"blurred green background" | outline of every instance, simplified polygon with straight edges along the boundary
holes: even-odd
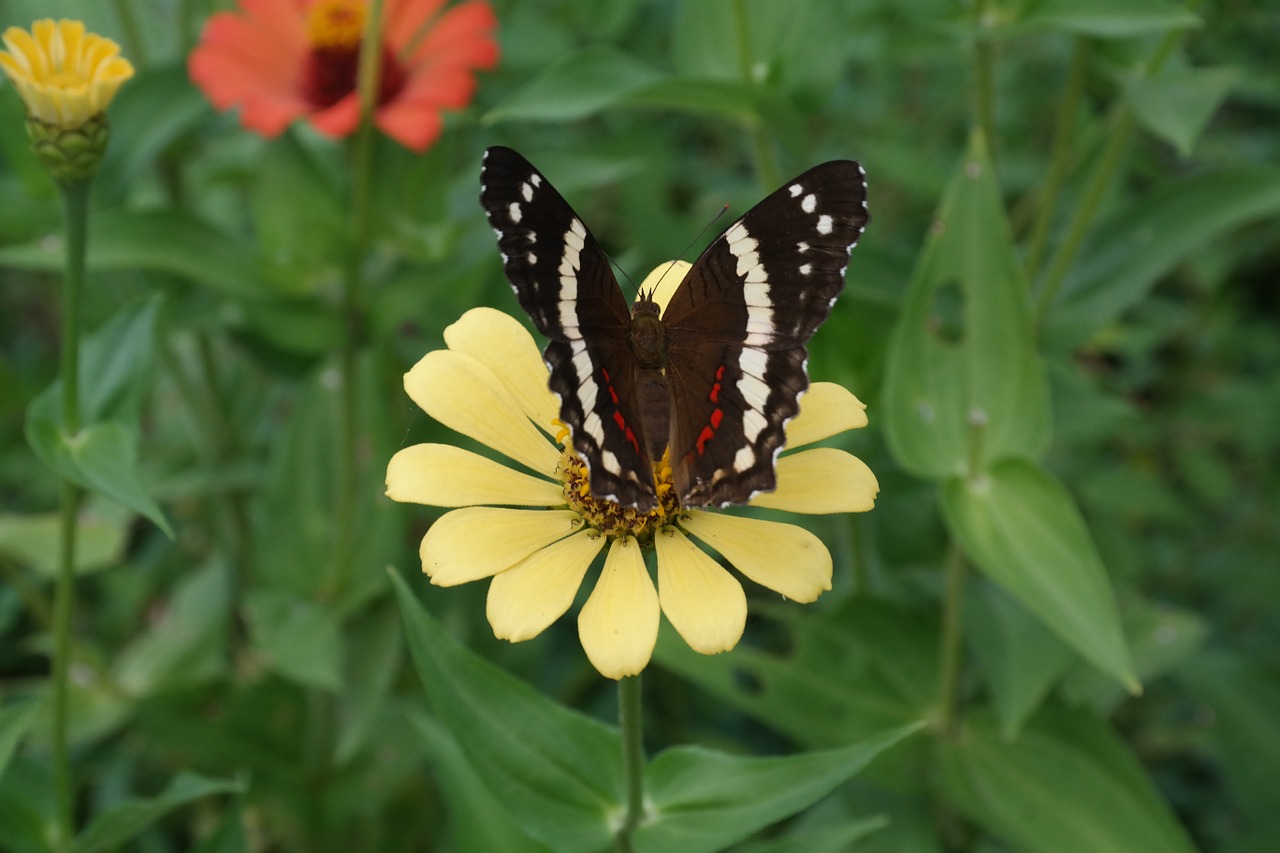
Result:
[[[560,703],[613,720],[614,689],[586,663],[571,618],[524,645],[495,641],[484,619],[484,585],[438,590],[418,575],[417,540],[438,511],[390,504],[381,494],[386,461],[400,446],[452,437],[405,398],[399,378],[465,309],[486,304],[522,317],[477,200],[480,153],[491,143],[515,146],[559,188],[633,282],[670,256],[692,258],[712,234],[687,247],[727,201],[736,216],[789,176],[827,158],[858,158],[867,169],[872,222],[852,258],[846,290],[811,345],[810,376],[843,383],[867,403],[872,426],[845,441],[880,477],[879,505],[867,515],[806,520],[835,555],[834,590],[803,608],[753,588],[746,637],[734,653],[701,659],[665,633],[645,681],[648,747],[691,743],[760,756],[837,745],[912,719],[935,723],[803,815],[757,836],[751,849],[874,850],[1274,850],[1280,847],[1280,89],[1280,9],[1271,4],[1137,0],[942,2],[495,2],[503,59],[425,155],[376,140],[373,244],[363,264],[355,563],[340,577],[331,564],[337,459],[335,380],[342,325],[339,292],[349,186],[346,148],[301,125],[266,141],[213,110],[186,76],[185,57],[217,2],[4,0],[0,25],[70,15],[120,42],[139,70],[111,106],[112,148],[94,187],[85,329],[96,331],[104,410],[137,426],[141,478],[172,524],[175,536],[100,496],[85,502],[74,663],[74,749],[84,817],[160,790],[181,771],[240,783],[238,792],[191,799],[128,843],[138,850],[484,850],[479,826],[504,819],[431,715],[409,660],[385,569],[401,572],[451,635]],[[0,104],[0,752],[15,749],[0,780],[0,849],[36,850],[49,807],[48,735],[39,706],[47,677],[58,484],[23,438],[27,407],[57,376],[61,228],[57,191],[27,150],[20,100],[5,86]],[[958,230],[989,256],[1012,242],[1025,326],[984,328],[1026,337],[1026,359],[1048,379],[1049,442],[1012,455],[1044,474],[1076,562],[1105,565],[1141,695],[1126,692],[1114,667],[1078,656],[1094,639],[1066,631],[1020,594],[1017,580],[1043,576],[1056,596],[1054,555],[1026,528],[1009,535],[1031,545],[1011,584],[965,515],[964,478],[933,472],[892,411],[909,411],[910,353],[967,342],[985,348],[972,277],[946,259],[963,255]],[[919,294],[924,325],[902,323],[910,292]],[[974,128],[984,133],[990,160],[975,160]],[[513,849],[544,849],[513,830]],[[982,206],[982,180],[1003,204]],[[963,571],[963,599],[946,590]]]

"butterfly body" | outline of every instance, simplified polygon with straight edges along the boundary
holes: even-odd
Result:
[[[543,354],[550,370],[549,387],[560,399],[561,419],[570,429],[574,449],[589,468],[592,494],[647,512],[658,504],[653,465],[667,455],[680,504],[687,507],[741,503],[776,486],[775,460],[785,441],[785,425],[798,411],[798,399],[808,386],[806,342],[828,313],[842,286],[849,253],[868,220],[863,169],[853,161],[834,161],[817,166],[784,185],[726,229],[693,264],[663,309],[646,292],[629,308],[605,255],[576,213],[536,169],[512,149],[496,147],[485,153],[481,200],[498,239],[506,273],[521,304],[550,343]]]

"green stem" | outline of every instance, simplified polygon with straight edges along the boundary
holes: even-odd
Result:
[[[132,59],[134,65],[138,67],[146,66],[146,51],[137,18],[132,7],[130,0],[116,0],[115,5],[116,12],[119,19],[123,35],[124,54]]]
[[[765,192],[775,188],[780,182],[778,166],[763,123],[758,116],[753,116],[748,128],[757,175]],[[755,86],[754,60],[749,15],[745,0],[734,0],[733,6],[741,79],[748,86]]]
[[[1033,327],[1040,328],[1055,300],[1067,273],[1088,231],[1102,207],[1102,200],[1112,182],[1133,133],[1135,123],[1132,111],[1121,101],[1116,105],[1111,136],[1095,164],[1082,196],[1066,229],[1066,234],[1048,269],[1035,306]],[[1178,41],[1185,36],[1183,30],[1169,32],[1158,46],[1147,65],[1146,73],[1149,77],[1157,74],[1172,52]]]
[[[338,596],[346,586],[352,561],[353,532],[358,471],[357,445],[358,441],[356,387],[357,351],[360,343],[362,322],[361,299],[363,262],[368,253],[370,224],[369,215],[374,118],[381,67],[381,0],[373,0],[360,50],[358,86],[361,114],[351,153],[351,200],[346,249],[341,280],[340,305],[344,338],[339,356],[338,471],[335,510],[337,527],[334,566],[328,592],[330,596]]]
[[[76,524],[80,490],[73,482],[63,479],[60,500],[60,552],[53,607],[52,741],[57,828],[57,837],[53,847],[58,850],[69,849],[75,833],[74,812],[74,793],[69,754],[69,677],[72,648],[71,627],[75,593]],[[84,276],[87,237],[89,181],[78,181],[61,185],[66,235],[66,266],[64,282],[61,331],[62,428],[64,440],[70,441],[80,430],[78,379],[80,295]]]
[[[1072,145],[1079,105],[1081,99],[1089,50],[1089,41],[1084,38],[1077,38],[1067,82],[1057,114],[1049,169],[1043,186],[1040,191],[1026,257],[1026,267],[1029,281],[1035,281],[1039,273],[1052,216],[1061,186],[1071,159]]]
[[[945,588],[942,606],[942,616],[939,658],[940,665],[936,719],[936,727],[940,736],[947,737],[954,734],[958,701],[957,690],[963,645],[962,615],[965,574],[965,563],[959,550],[953,543],[948,552],[945,567]]]
[[[621,853],[628,853],[632,850],[631,837],[640,822],[643,812],[643,780],[645,764],[643,745],[642,700],[641,679],[639,675],[618,680],[619,716],[626,788],[626,800],[623,820],[615,836],[617,850]]]
[[[997,139],[994,116],[995,87],[994,82],[995,51],[993,42],[986,33],[989,4],[986,0],[980,0],[975,5],[975,22],[978,34],[974,44],[974,119],[982,131],[993,161],[996,159]]]

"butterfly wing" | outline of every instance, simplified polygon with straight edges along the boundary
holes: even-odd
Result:
[[[589,468],[593,495],[647,510],[657,503],[635,390],[635,368],[630,346],[630,310],[601,248],[568,203],[524,157],[509,148],[493,147],[486,152],[481,177],[481,203],[497,236],[506,274],[520,303],[539,330],[551,340],[543,355],[550,371],[549,387],[560,399],[560,418],[571,431],[574,449]]]
[[[694,263],[662,314],[668,342],[667,376],[671,392],[670,452],[676,490],[685,506],[743,503],[776,487],[775,459],[785,440],[785,424],[797,413],[799,396],[808,388],[806,342],[828,315],[842,286],[849,255],[867,223],[865,174],[854,161],[832,161],[814,167],[776,190],[725,230]]]

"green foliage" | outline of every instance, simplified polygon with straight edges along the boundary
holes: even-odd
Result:
[[[833,552],[834,586],[813,605],[781,602],[750,584],[747,632],[736,650],[702,657],[664,624],[645,682],[645,810],[630,843],[639,851],[1272,850],[1280,846],[1280,514],[1280,298],[1280,183],[1274,26],[1267,10],[1169,0],[978,0],[975,4],[753,0],[496,3],[503,59],[421,155],[373,135],[366,196],[355,168],[361,143],[322,137],[303,121],[266,140],[214,109],[188,78],[185,60],[208,16],[231,2],[12,0],[4,26],[68,15],[119,41],[139,70],[110,108],[111,142],[93,187],[80,356],[81,429],[68,436],[61,421],[57,321],[66,251],[56,188],[31,157],[13,87],[0,89],[0,850],[55,850],[50,687],[60,477],[80,485],[70,716],[77,836],[62,850],[326,850],[591,851],[613,848],[628,789],[615,693],[584,658],[570,615],[524,644],[495,641],[477,585],[443,589],[418,582],[418,544],[436,511],[383,498],[385,463],[398,448],[424,441],[467,442],[419,411],[402,392],[402,376],[467,308],[485,304],[522,317],[477,200],[480,153],[491,143],[517,147],[553,180],[633,282],[663,259],[694,256],[722,225],[785,178],[825,159],[856,157],[868,170],[871,223],[850,261],[847,288],[810,346],[810,377],[844,383],[866,403],[871,426],[838,439],[879,477],[878,507],[866,515],[801,518]]]

